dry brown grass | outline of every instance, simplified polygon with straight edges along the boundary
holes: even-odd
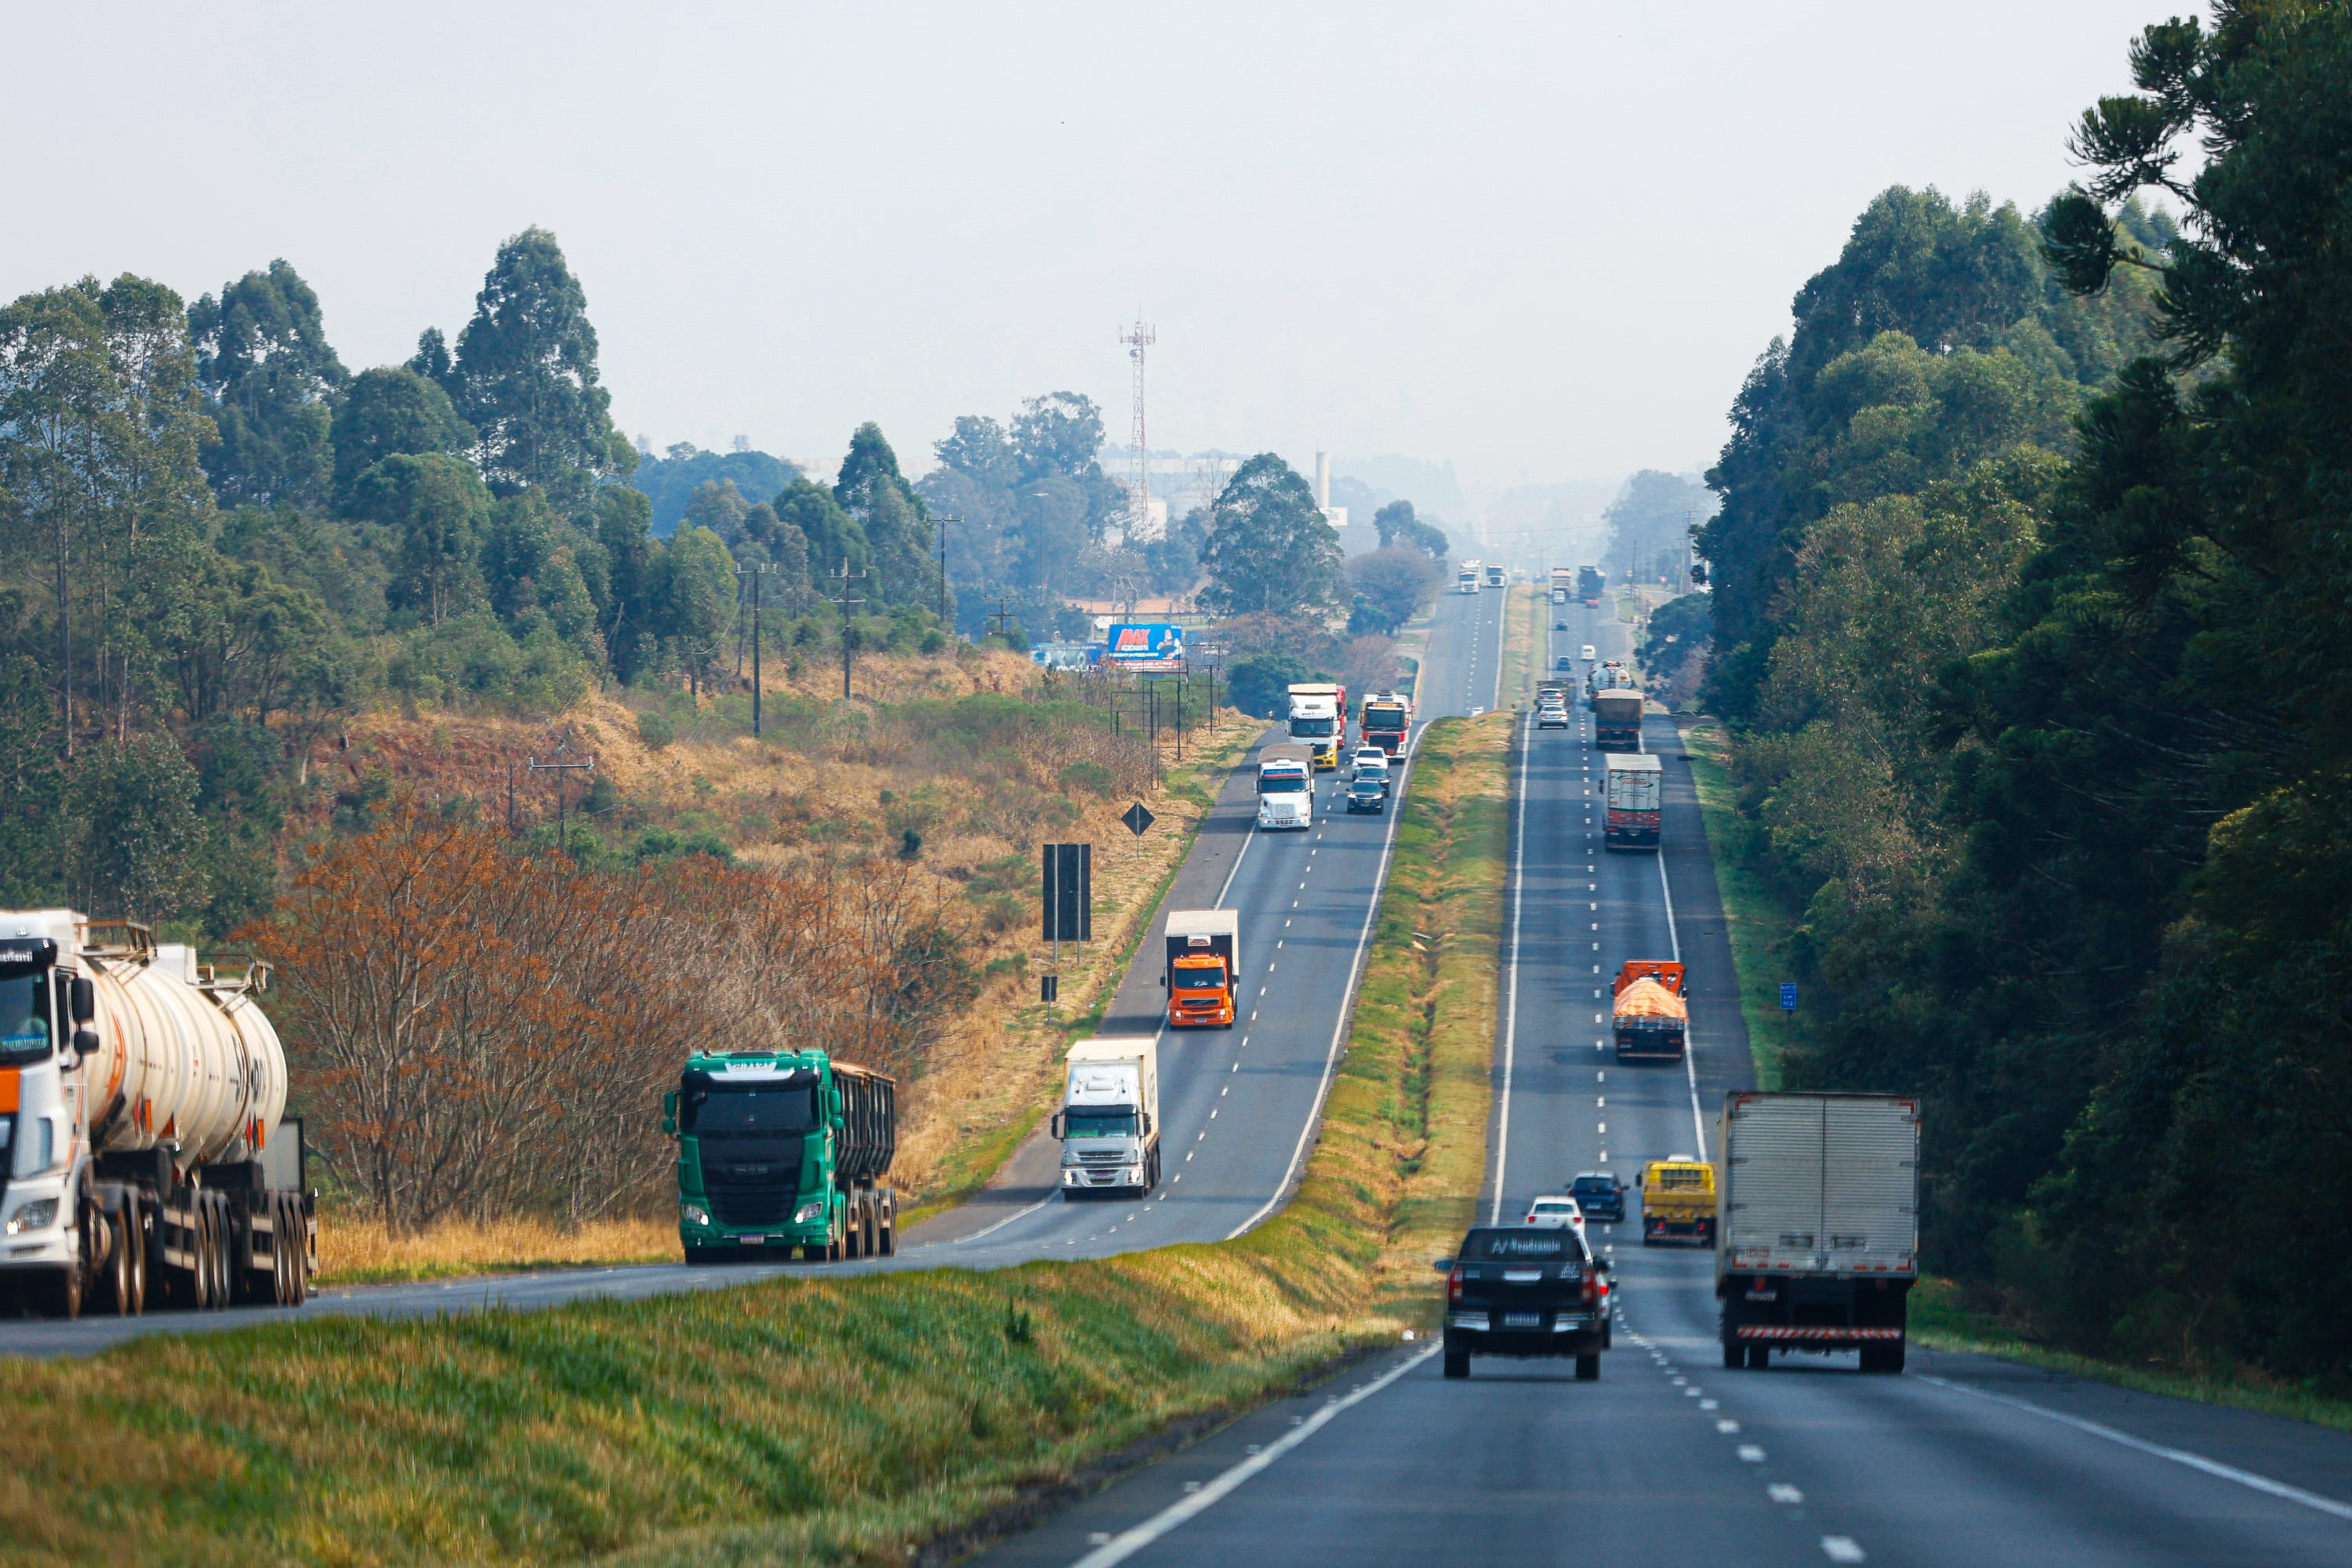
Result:
[[[479,1224],[453,1220],[405,1235],[394,1235],[383,1224],[362,1215],[331,1212],[320,1217],[320,1284],[326,1286],[426,1279],[521,1268],[679,1260],[678,1227],[671,1218],[594,1220],[568,1230],[541,1219],[511,1218]]]

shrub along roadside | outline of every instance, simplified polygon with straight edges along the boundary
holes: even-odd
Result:
[[[1344,1351],[1435,1318],[1428,1261],[1475,1203],[1483,1142],[1503,857],[1505,717],[1437,725],[1416,760],[1367,987],[1300,1190],[1284,1213],[1237,1242],[987,1274],[957,1271],[764,1282],[722,1292],[418,1321],[320,1318],[232,1333],[139,1341],[89,1362],[11,1363],[0,1397],[0,1531],[12,1562],[410,1563],[902,1560],[910,1545],[956,1529],[1171,1421],[1265,1398]]]

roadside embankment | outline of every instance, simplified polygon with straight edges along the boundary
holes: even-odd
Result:
[[[761,1282],[725,1291],[406,1321],[322,1318],[238,1332],[137,1341],[90,1361],[9,1363],[0,1398],[0,1556],[22,1563],[439,1563],[904,1562],[914,1546],[967,1528],[1171,1423],[1212,1417],[1289,1389],[1339,1355],[1433,1322],[1433,1257],[1475,1204],[1482,1152],[1503,868],[1507,718],[1437,724],[1420,744],[1364,993],[1299,1192],[1284,1212],[1237,1242],[982,1274],[953,1270]]]

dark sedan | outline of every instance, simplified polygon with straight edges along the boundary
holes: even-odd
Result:
[[[1597,1380],[1605,1339],[1603,1268],[1573,1229],[1567,1227],[1483,1226],[1468,1231],[1455,1257],[1436,1260],[1448,1280],[1444,1334],[1444,1376],[1466,1378],[1471,1356],[1574,1357],[1577,1380]]]

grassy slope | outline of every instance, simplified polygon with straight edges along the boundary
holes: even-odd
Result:
[[[1178,1417],[1240,1406],[1285,1388],[1344,1349],[1434,1321],[1428,1268],[1475,1199],[1483,1142],[1502,868],[1505,718],[1441,724],[1423,742],[1366,988],[1300,1193],[1284,1213],[1237,1242],[982,1275],[957,1271],[764,1282],[719,1293],[395,1322],[326,1318],[226,1333],[141,1340],[91,1361],[9,1363],[0,1395],[0,1551],[10,1563],[326,1563],[903,1561],[911,1544],[957,1528]]]
[[[1780,954],[1794,923],[1754,870],[1730,850],[1736,828],[1736,806],[1727,772],[1727,741],[1719,726],[1709,720],[1689,728],[1684,737],[1710,847],[1739,983],[1741,1009],[1747,1028],[1759,1086],[1769,1089],[1780,1088],[1782,1058],[1794,1036],[1790,1019],[1779,1005]]]

